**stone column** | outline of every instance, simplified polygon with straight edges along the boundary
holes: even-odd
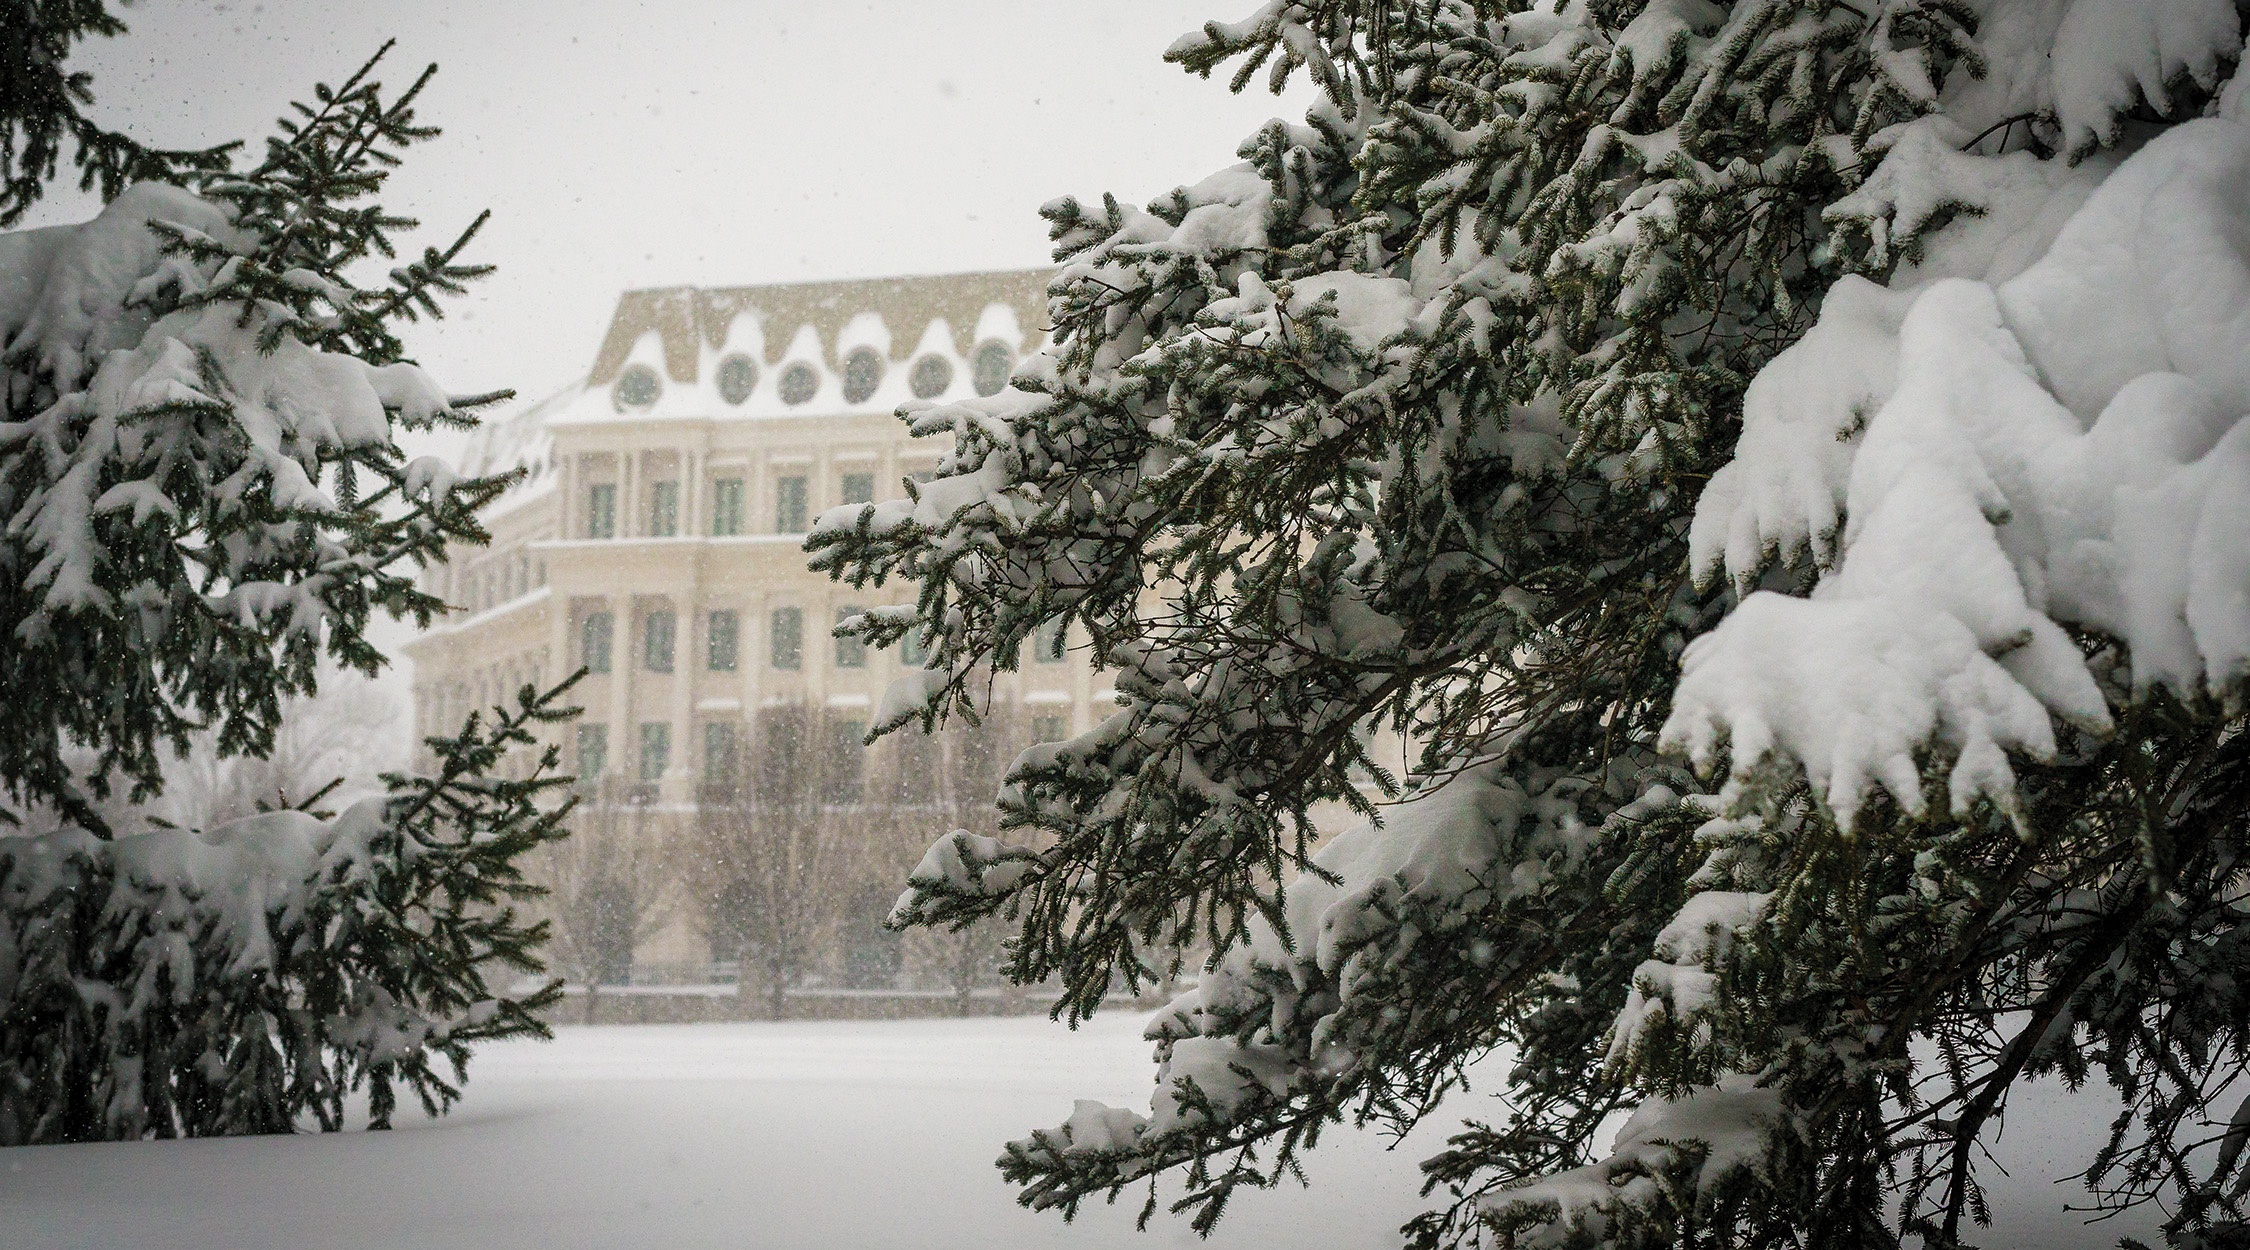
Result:
[[[705,474],[706,452],[683,450],[680,457],[681,467],[681,534],[688,537],[703,537],[710,533],[709,520],[704,516]]]
[[[695,676],[702,657],[696,646],[700,598],[694,579],[675,593],[671,601],[675,617],[675,632],[671,699],[668,715],[672,728],[672,756],[665,785],[667,802],[692,802],[695,775],[700,766],[700,742],[693,740]]]
[[[559,496],[556,509],[557,531],[555,537],[568,539],[576,536],[580,527],[576,522],[579,475],[577,471],[578,455],[558,456],[555,468]]]
[[[620,450],[617,455],[619,481],[618,488],[618,501],[617,536],[622,539],[643,536],[647,532],[644,520],[640,514],[640,484],[643,466],[641,453],[631,450]]]
[[[625,784],[637,782],[638,756],[637,726],[632,713],[633,629],[630,597],[612,593],[606,601],[612,619],[611,672],[606,679],[610,684],[609,729],[610,771],[617,773]]]

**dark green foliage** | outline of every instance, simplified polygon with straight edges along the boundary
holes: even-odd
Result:
[[[89,830],[105,827],[88,802],[122,782],[136,801],[160,785],[160,750],[207,729],[225,754],[266,751],[286,696],[311,692],[323,649],[338,664],[372,673],[382,661],[363,633],[375,609],[426,624],[442,604],[413,585],[412,566],[438,556],[448,541],[483,541],[473,511],[507,485],[504,478],[458,481],[434,462],[407,463],[394,430],[472,424],[471,410],[507,394],[449,397],[403,359],[398,323],[439,313],[436,299],[486,271],[456,260],[482,217],[450,247],[392,271],[380,286],[357,288],[347,271],[393,253],[389,235],[415,224],[370,202],[405,146],[436,133],[415,121],[413,104],[429,73],[394,97],[369,77],[376,61],[296,110],[254,169],[200,178],[200,194],[141,187],[66,242],[48,283],[76,282],[71,250],[139,249],[143,270],[123,287],[35,292],[37,307],[0,309],[7,332],[7,422],[0,425],[0,512],[25,519],[0,540],[0,626],[15,643],[0,659],[0,698],[22,713],[0,726],[0,779],[18,804],[50,804]],[[123,340],[132,355],[95,351]]]
[[[541,694],[526,686],[515,707],[472,716],[458,736],[429,740],[439,765],[430,777],[386,776],[390,797],[365,799],[334,818],[289,808],[208,831],[165,829],[105,841],[77,831],[0,839],[0,1145],[293,1131],[306,1116],[328,1131],[344,1127],[347,1097],[365,1091],[373,1127],[388,1127],[403,1092],[437,1115],[459,1097],[470,1047],[483,1040],[550,1034],[535,1013],[560,998],[559,981],[519,994],[508,982],[543,969],[537,954],[548,926],[520,915],[515,905],[542,893],[519,869],[525,853],[565,835],[568,777],[555,775],[552,745],[523,780],[501,780],[511,753],[537,748],[533,727],[569,720],[578,709],[557,706],[570,681]]]
[[[808,540],[815,566],[855,583],[916,580],[918,606],[855,627],[878,645],[920,628],[934,643],[912,715],[977,717],[989,683],[1045,625],[1078,621],[1115,673],[1124,708],[1084,736],[1024,752],[1000,795],[1010,843],[955,834],[923,861],[907,918],[926,925],[1012,919],[1011,975],[1059,979],[1072,1018],[1209,950],[1201,984],[1162,1016],[1153,1114],[1089,1112],[1009,1146],[1000,1166],[1028,1204],[1062,1209],[1173,1173],[1202,1229],[1240,1185],[1276,1183],[1326,1124],[1418,1122],[1482,1055],[1509,1054],[1504,1119],[1468,1128],[1427,1170],[1446,1204],[1406,1230],[1415,1245],[1869,1247],[1966,1245],[1982,1212],[1979,1151],[2023,1076],[2106,1077],[2130,1108],[2086,1177],[2108,1207],[2165,1200],[2182,1244],[2239,1218],[2242,1125],[2208,1124],[2212,1100],[2242,1072],[2240,707],[2136,699],[2111,680],[2121,731],[2019,768],[2021,823],[1983,801],[1952,812],[1940,750],[1916,761],[1933,793],[1920,816],[1878,800],[1845,833],[1789,760],[1716,761],[1737,784],[1713,797],[1657,750],[1688,646],[1755,588],[1804,594],[1821,570],[1776,551],[1737,586],[1693,577],[1687,531],[1706,481],[1734,456],[1749,380],[1806,332],[1840,277],[1878,277],[1969,210],[1829,209],[1865,184],[1903,128],[1942,110],[1941,91],[1986,72],[1977,6],[1950,0],[1500,4],[1302,1],[1181,41],[1169,55],[1195,72],[1309,72],[1324,94],[1302,125],[1272,122],[1240,149],[1246,164],[1137,208],[1063,198],[1044,208],[1065,270],[1050,291],[1056,343],[994,398],[904,414],[953,451],[909,501],[832,511]],[[1330,800],[1365,811],[1397,787],[1352,783],[1378,733],[1414,743],[1407,800],[1311,858],[1311,809]],[[2003,143],[2041,158],[2057,123],[2043,114]],[[1614,1155],[1597,1126],[1628,1109],[1637,1127]]]
[[[473,424],[470,410],[506,396],[450,397],[405,358],[397,331],[486,270],[457,259],[479,225],[363,289],[350,276],[393,254],[391,235],[417,224],[371,203],[404,147],[436,133],[415,121],[414,104],[431,70],[394,96],[362,70],[293,110],[254,168],[232,172],[226,150],[152,153],[87,121],[88,81],[60,68],[73,39],[122,30],[100,3],[0,5],[0,155],[9,163],[0,221],[15,219],[54,171],[60,138],[75,140],[85,183],[112,201],[94,222],[8,237],[0,302],[0,516],[1,701],[0,776],[16,811],[51,832],[0,839],[0,1144],[292,1131],[304,1121],[342,1128],[348,1098],[364,1092],[374,1127],[388,1127],[402,1092],[436,1115],[457,1099],[474,1043],[548,1032],[535,1013],[560,995],[556,984],[518,995],[513,980],[537,971],[546,929],[515,910],[540,892],[518,868],[525,854],[561,836],[569,804],[550,747],[524,780],[509,780],[539,725],[569,719],[558,687],[428,742],[440,762],[433,777],[385,776],[386,792],[333,816],[292,808],[197,831],[165,827],[114,839],[97,806],[116,786],[137,803],[162,785],[161,752],[208,733],[220,754],[267,754],[289,696],[312,695],[323,659],[373,674],[385,661],[364,636],[375,609],[426,624],[445,606],[413,584],[412,567],[485,535],[473,514],[510,479],[459,480],[439,461],[403,457],[397,431]]]

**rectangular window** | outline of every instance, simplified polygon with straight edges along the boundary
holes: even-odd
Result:
[[[678,481],[667,480],[652,483],[650,497],[649,534],[653,537],[673,537],[679,533],[679,509],[680,493]]]
[[[780,533],[801,533],[807,529],[807,478],[803,476],[780,477],[776,482],[776,531]]]
[[[781,670],[797,670],[801,668],[803,635],[803,612],[798,607],[786,607],[773,610],[770,621],[771,667]]]
[[[901,662],[908,667],[922,667],[926,661],[928,650],[921,627],[917,625],[909,629],[903,637],[901,643]]]
[[[581,723],[576,728],[577,779],[583,784],[590,785],[598,781],[606,769],[607,740],[606,725]]]
[[[643,782],[654,782],[660,780],[669,767],[670,724],[661,722],[643,722],[640,727],[640,758],[639,779]]]
[[[710,611],[707,621],[707,668],[715,672],[730,672],[736,670],[739,647],[739,615],[733,609]]]
[[[644,622],[644,663],[648,671],[666,673],[673,671],[676,619],[674,613],[660,610],[648,613]]]
[[[1059,741],[1067,737],[1066,721],[1065,717],[1054,715],[1033,716],[1031,724],[1033,741],[1041,743]]]
[[[704,726],[704,779],[707,784],[727,784],[733,781],[737,761],[735,727],[731,722],[713,721]]]
[[[615,537],[616,521],[616,485],[605,483],[590,486],[588,491],[586,525],[586,536],[590,539],[610,539]]]
[[[874,498],[874,474],[870,472],[844,473],[841,477],[841,503],[847,505],[871,503]]]
[[[1067,643],[1066,621],[1054,620],[1041,625],[1035,633],[1034,646],[1034,660],[1040,663],[1057,663],[1065,660]]]
[[[599,674],[611,672],[612,617],[606,611],[586,614],[581,623],[580,652],[580,664],[593,673]]]
[[[835,640],[835,665],[840,668],[864,668],[866,664],[866,643],[862,638],[838,636]],[[845,621],[862,613],[864,609],[854,606],[847,606],[837,609],[837,622],[840,626]]]
[[[739,536],[743,531],[744,505],[744,480],[739,477],[718,478],[713,482],[712,536]]]
[[[858,802],[862,797],[865,721],[855,720],[831,721],[831,737],[828,746],[828,758],[824,761],[822,784],[824,802],[837,804]]]

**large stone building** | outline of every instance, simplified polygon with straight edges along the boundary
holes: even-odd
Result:
[[[625,293],[585,380],[479,430],[463,463],[470,472],[524,468],[529,475],[486,513],[492,544],[456,550],[428,576],[453,612],[411,645],[419,733],[450,732],[468,712],[584,667],[591,671],[572,696],[583,714],[552,732],[589,798],[587,826],[681,839],[759,801],[796,804],[834,817],[896,814],[858,828],[837,883],[863,913],[888,900],[940,814],[926,809],[991,782],[996,761],[1016,744],[1077,733],[1114,704],[1076,639],[1042,638],[1017,673],[999,677],[992,726],[977,749],[911,740],[858,748],[871,710],[908,658],[832,638],[838,617],[878,603],[909,601],[911,585],[857,591],[807,570],[803,534],[823,508],[903,495],[902,480],[929,471],[946,446],[912,438],[894,411],[906,399],[955,399],[1000,390],[1015,362],[1042,343],[1046,272],[1014,272],[720,289],[673,288]],[[687,902],[658,890],[626,905],[642,961],[724,956],[742,937],[711,900],[723,881]],[[623,859],[596,868],[612,892],[631,889]],[[810,958],[786,977],[836,975],[835,959]],[[692,869],[749,852],[714,853],[706,838]],[[866,924],[858,914],[825,925]]]

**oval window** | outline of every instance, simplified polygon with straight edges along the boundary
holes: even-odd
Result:
[[[720,362],[717,373],[717,387],[722,400],[731,405],[739,405],[745,402],[755,388],[758,378],[758,367],[748,356],[738,354],[729,356]]]
[[[994,396],[1006,387],[1013,365],[1013,354],[1005,344],[996,341],[983,344],[976,353],[973,374],[974,389],[979,396]]]
[[[842,390],[847,403],[861,403],[872,397],[880,383],[884,370],[882,357],[871,348],[862,347],[851,350],[844,362]]]
[[[809,401],[819,389],[819,378],[812,366],[801,361],[790,364],[779,377],[779,393],[784,402],[791,405],[798,405]]]
[[[921,399],[933,399],[944,392],[951,383],[953,373],[952,364],[942,356],[931,354],[922,357],[915,363],[909,378],[910,388],[914,396]]]
[[[619,407],[645,407],[654,403],[661,393],[661,382],[655,370],[644,364],[633,364],[622,371],[615,384],[614,397]]]

